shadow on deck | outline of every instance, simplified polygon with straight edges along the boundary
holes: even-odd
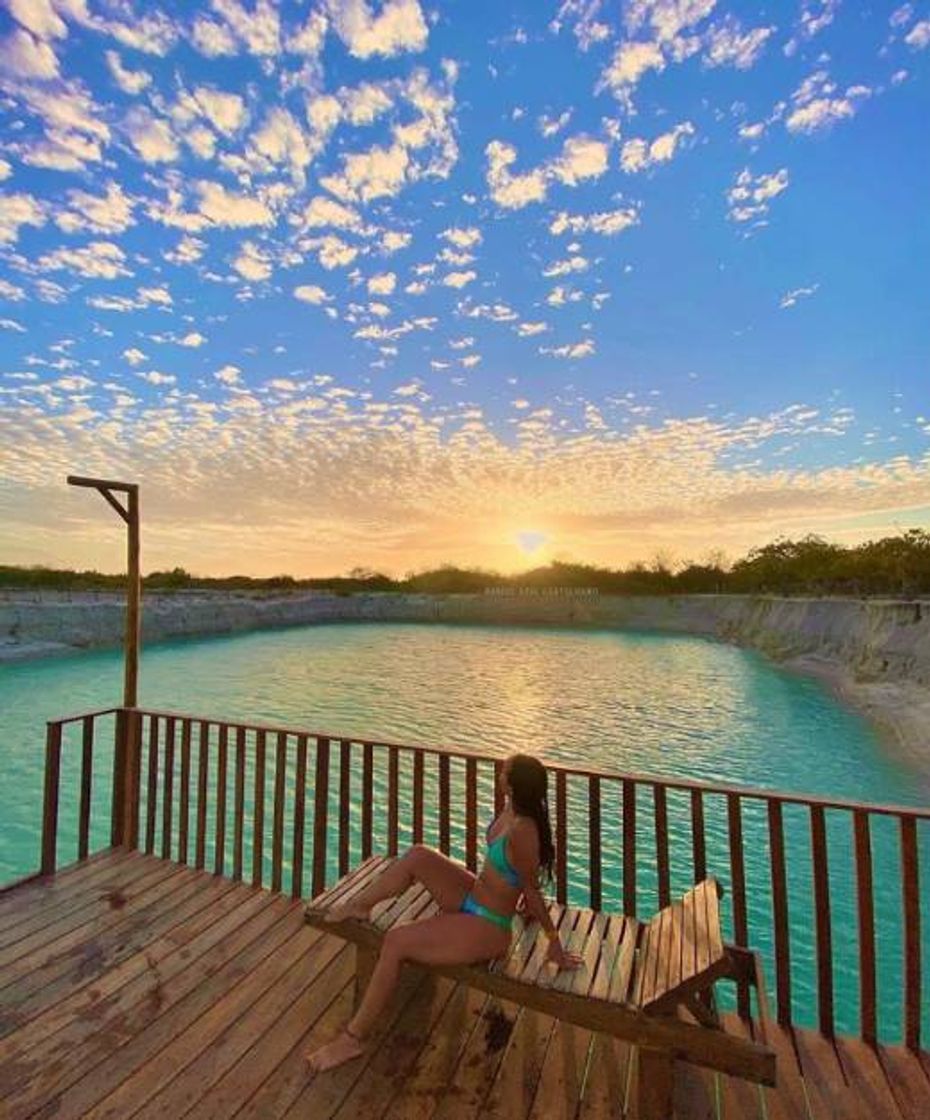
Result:
[[[302,902],[134,851],[111,849],[46,879],[17,886],[0,896],[0,1116],[14,1120],[29,1117],[164,1118],[293,1118],[371,1120],[376,1117],[460,1120],[498,1116],[588,1120],[633,1116],[631,1047],[613,1039],[569,1026],[412,969],[405,970],[386,1025],[363,1059],[311,1079],[302,1054],[331,1036],[351,1012],[355,958],[347,943],[305,925]],[[677,1117],[761,1120],[924,1120],[930,1113],[930,1055],[775,1027],[770,1041],[779,1053],[777,1091],[678,1064],[675,1107]]]

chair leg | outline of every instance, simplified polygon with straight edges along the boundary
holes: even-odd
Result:
[[[639,1047],[638,1056],[638,1107],[637,1120],[671,1120],[673,1105],[673,1059],[667,1051]]]
[[[354,1002],[353,1009],[357,1010],[369,982],[377,960],[378,955],[377,951],[357,944],[355,948],[356,969],[354,989]]]

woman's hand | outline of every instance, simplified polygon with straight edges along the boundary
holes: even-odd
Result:
[[[573,970],[582,966],[583,958],[576,954],[565,951],[559,939],[553,938],[549,944],[546,955],[546,960],[556,964],[557,969]]]

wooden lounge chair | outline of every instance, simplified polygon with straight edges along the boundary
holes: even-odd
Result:
[[[549,911],[566,948],[583,956],[583,968],[560,972],[544,961],[548,943],[536,921],[515,916],[510,950],[504,957],[480,965],[430,966],[438,974],[587,1029],[607,1033],[638,1045],[639,1120],[668,1120],[672,1115],[673,1062],[681,1060],[771,1086],[775,1085],[775,1054],[764,1042],[768,1010],[759,954],[722,942],[718,904],[721,891],[717,881],[709,877],[644,924],[629,917],[552,904]],[[401,896],[376,904],[369,923],[353,919],[329,924],[323,916],[328,908],[353,897],[392,861],[388,857],[372,856],[307,905],[307,922],[352,941],[356,947],[356,1000],[361,996],[375,962],[384,933],[398,924],[431,916],[440,910],[425,887],[416,882]],[[756,985],[761,1028],[759,1041],[731,1035],[722,1030],[713,999],[713,984],[723,977]]]

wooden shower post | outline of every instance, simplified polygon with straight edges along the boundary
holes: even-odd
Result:
[[[97,490],[127,524],[127,568],[128,578],[124,662],[124,687],[123,710],[117,713],[113,782],[111,844],[135,847],[138,840],[138,796],[141,729],[139,715],[131,709],[137,708],[138,670],[141,624],[140,524],[138,484],[68,475],[68,484]],[[125,506],[115,497],[115,493],[126,494]]]
[[[69,475],[66,481],[71,485],[96,489],[116,511],[127,524],[127,559],[128,585],[125,648],[124,684],[124,708],[135,708],[137,704],[138,667],[141,621],[140,530],[138,485]],[[114,496],[113,491],[127,494],[127,504],[125,508]]]

